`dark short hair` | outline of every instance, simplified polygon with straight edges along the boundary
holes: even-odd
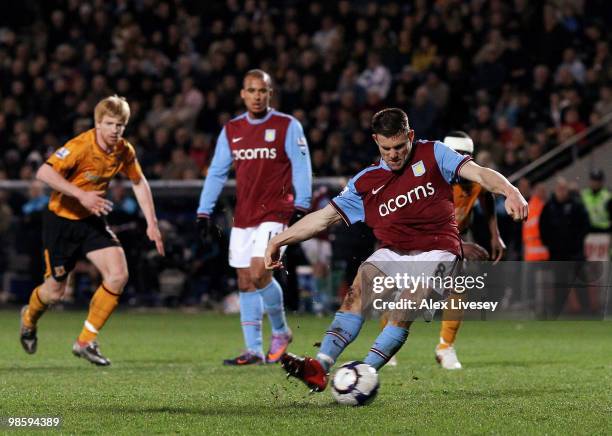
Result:
[[[408,134],[410,130],[409,122],[407,114],[402,110],[398,108],[387,108],[378,112],[373,116],[371,125],[372,131],[376,134],[380,134],[388,138],[404,134]]]
[[[264,70],[258,69],[252,69],[248,71],[247,71],[245,75],[243,80],[246,80],[247,77],[256,77],[268,83],[269,87],[272,87],[272,79],[270,75],[266,72]]]

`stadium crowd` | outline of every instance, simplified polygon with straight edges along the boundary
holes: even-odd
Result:
[[[476,145],[476,160],[509,175],[573,135],[581,132],[612,110],[612,56],[609,48],[611,11],[605,0],[562,0],[543,2],[489,0],[373,1],[232,0],[213,2],[190,0],[91,1],[53,0],[42,2],[23,0],[3,13],[0,22],[0,179],[31,180],[38,166],[67,139],[93,126],[92,107],[103,97],[116,93],[127,97],[133,112],[125,135],[135,146],[148,179],[203,179],[223,123],[244,110],[239,95],[243,74],[254,66],[272,73],[275,91],[273,106],[300,119],[310,145],[314,176],[351,175],[378,156],[369,136],[371,115],[385,106],[405,108],[418,138],[439,139],[451,130],[467,130]],[[28,219],[43,210],[46,196],[40,186],[33,185],[28,202],[8,199],[8,193],[0,192],[0,234],[11,214]],[[127,221],[136,212],[128,197],[119,207]],[[520,228],[511,235],[520,245]],[[29,229],[36,241],[41,229]]]
[[[256,1],[207,2],[168,0],[116,1],[51,1],[41,2],[24,1],[15,11],[6,13],[0,26],[0,141],[2,148],[0,179],[30,179],[36,166],[66,139],[92,126],[91,112],[96,101],[109,94],[126,95],[133,110],[127,137],[136,145],[148,179],[200,179],[206,171],[218,132],[225,121],[243,110],[239,96],[242,75],[250,68],[259,67],[272,73],[276,90],[275,107],[295,115],[304,124],[310,145],[315,176],[349,175],[377,156],[367,133],[372,113],[386,105],[406,108],[418,138],[439,138],[452,129],[468,130],[478,147],[479,160],[494,164],[505,176],[544,153],[550,147],[583,130],[612,109],[612,59],[609,46],[609,30],[604,24],[610,13],[604,0],[533,2],[523,0],[378,2]]]

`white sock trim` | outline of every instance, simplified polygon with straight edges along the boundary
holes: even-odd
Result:
[[[327,355],[319,352],[316,356],[317,360],[323,361],[329,364],[330,367],[334,365],[335,361],[334,359]]]
[[[84,323],[85,328],[89,331],[93,333],[98,334],[99,333],[97,329],[88,321],[86,320]]]

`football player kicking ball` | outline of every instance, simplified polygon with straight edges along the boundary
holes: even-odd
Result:
[[[84,254],[101,273],[102,282],[93,295],[84,326],[72,349],[74,355],[101,366],[110,365],[110,360],[102,355],[96,340],[98,334],[118,304],[119,298],[128,279],[128,271],[125,255],[119,241],[109,228],[104,217],[111,211],[113,204],[104,195],[112,178],[121,171],[132,181],[134,193],[146,219],[148,239],[155,242],[158,253],[165,255],[161,234],[158,227],[151,191],[138,163],[134,147],[122,137],[130,115],[129,105],[124,98],[115,95],[102,100],[96,105],[94,113],[95,127],[72,139],[54,153],[38,171],[36,177],[53,188],[48,210],[43,219],[43,244],[46,269],[44,282],[33,290],[28,303],[21,311],[20,336],[21,343],[26,353],[33,354],[37,349],[37,322],[49,306],[61,300],[66,287],[66,278],[75,265],[80,254]]]
[[[250,70],[244,77],[241,95],[247,109],[245,113],[226,123],[218,138],[212,162],[205,180],[197,213],[197,220],[203,240],[212,232],[217,234],[221,231],[210,223],[210,217],[233,162],[236,174],[236,203],[233,226],[230,234],[229,263],[237,271],[240,302],[240,317],[246,351],[237,357],[224,360],[225,365],[246,365],[277,362],[293,338],[286,321],[281,287],[264,265],[264,255],[267,244],[271,237],[280,233],[289,225],[301,218],[310,207],[312,179],[309,153],[301,124],[295,118],[270,108],[272,88],[270,75],[260,70]],[[264,357],[261,327],[264,309],[267,313],[272,326],[272,336],[268,353]]]
[[[362,300],[369,298],[368,289],[362,289],[362,275],[369,276],[372,262],[418,266],[426,277],[435,273],[433,265],[445,262],[453,263],[461,254],[461,246],[454,215],[451,183],[457,175],[478,183],[491,192],[504,195],[506,211],[516,220],[524,220],[527,216],[527,203],[518,190],[497,172],[473,163],[470,156],[462,156],[439,141],[414,141],[414,131],[410,129],[407,116],[401,109],[391,108],[375,113],[372,122],[373,137],[381,155],[380,162],[363,170],[351,179],[343,192],[332,200],[325,208],[310,214],[280,234],[271,239],[266,250],[266,268],[280,268],[281,246],[302,242],[342,219],[348,225],[362,220],[372,228],[382,248],[377,250],[362,264],[352,285],[324,338],[316,358],[304,357],[286,354],[280,360],[288,374],[302,380],[314,391],[324,391],[328,381],[328,373],[340,354],[357,336],[364,321],[362,314]],[[411,320],[397,320],[393,317],[377,338],[364,361],[378,370],[399,350],[406,340]]]

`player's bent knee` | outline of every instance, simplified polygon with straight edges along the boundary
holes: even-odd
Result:
[[[238,288],[240,292],[245,292],[254,291],[255,289],[250,278],[251,277],[238,276]]]
[[[250,277],[253,284],[257,289],[261,289],[265,287],[269,284],[272,279],[272,271],[265,269],[263,262],[259,262],[254,265],[252,263],[250,270]]]
[[[48,293],[46,301],[45,303],[48,305],[54,305],[58,303],[62,300],[64,292],[62,291],[61,293],[57,293],[49,294]]]
[[[43,290],[42,294],[42,300],[48,305],[53,305],[61,301],[63,297],[65,290],[65,282],[54,282],[47,283]]]
[[[53,277],[47,278],[41,286],[40,291],[46,295],[64,294],[63,293],[66,286],[66,281],[67,273],[59,280]]]
[[[255,288],[260,289],[261,289],[267,286],[271,282],[272,276],[271,272],[267,272],[267,273],[260,276],[253,277],[253,284]]]
[[[110,273],[107,277],[104,277],[104,282],[106,286],[110,288],[113,292],[117,293],[121,293],[128,281],[129,277],[127,270],[123,270],[119,271]]]

